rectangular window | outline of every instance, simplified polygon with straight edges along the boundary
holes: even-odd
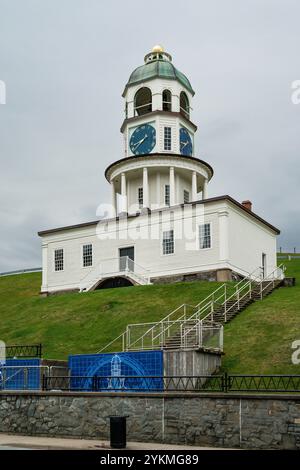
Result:
[[[166,206],[170,206],[170,185],[165,185],[165,204]]]
[[[174,253],[174,231],[172,230],[168,230],[170,231],[164,231],[163,234],[163,254],[165,255]]]
[[[184,203],[188,203],[189,201],[189,191],[185,190],[184,191]]]
[[[200,249],[212,248],[211,247],[211,228],[209,222],[208,224],[204,224],[199,226],[199,245]]]
[[[139,208],[142,208],[143,206],[143,188],[141,187],[139,188],[138,189],[138,200]]]
[[[92,261],[93,263],[92,256],[92,244],[86,244],[88,245],[83,245],[82,253],[83,257],[83,267],[93,266],[92,265]]]
[[[171,150],[171,127],[164,127],[164,150]]]
[[[56,249],[54,252],[54,265],[55,271],[63,271],[64,267],[64,250],[62,249]]]

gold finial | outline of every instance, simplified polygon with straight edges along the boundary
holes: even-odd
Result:
[[[164,52],[164,48],[160,45],[156,45],[152,48],[152,52],[155,53],[159,53]]]

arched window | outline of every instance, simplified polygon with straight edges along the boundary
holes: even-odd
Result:
[[[189,101],[187,96],[185,92],[182,91],[180,94],[180,111],[185,117],[189,119]]]
[[[152,94],[150,89],[146,87],[142,87],[144,88],[139,89],[136,94],[135,97],[135,103],[134,109],[135,107],[135,116],[140,116],[148,113],[152,111]]]
[[[166,89],[167,90],[163,90],[162,98],[163,110],[164,111],[171,111],[172,109],[172,100],[171,91]]]

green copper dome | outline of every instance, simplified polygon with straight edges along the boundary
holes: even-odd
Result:
[[[125,87],[123,94],[123,97],[128,87],[129,86],[155,78],[159,77],[162,78],[176,80],[180,82],[193,96],[195,93],[187,77],[174,66],[171,61],[172,59],[170,55],[162,51],[163,52],[157,53],[150,53],[145,56],[145,64],[135,69],[132,73]]]

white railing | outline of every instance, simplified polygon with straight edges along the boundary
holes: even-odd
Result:
[[[223,327],[221,324],[205,325],[200,321],[196,320],[192,322],[189,320],[175,320],[171,321],[165,321],[154,323],[144,323],[128,325],[125,331],[98,352],[99,353],[111,348],[113,344],[118,344],[117,350],[122,348],[122,351],[132,351],[173,348],[179,349],[182,348],[204,348],[214,350],[223,351]],[[139,336],[140,331],[146,328],[147,332]]]
[[[256,269],[246,277],[237,283],[225,283],[220,286],[211,294],[196,305],[182,304],[161,320],[154,323],[149,323],[129,324],[124,332],[98,352],[102,352],[116,344],[120,345],[123,351],[159,348],[165,348],[172,338],[177,337],[180,341],[177,342],[179,348],[185,348],[190,341],[191,338],[194,334],[194,345],[198,347],[204,347],[203,341],[207,338],[209,329],[215,329],[220,337],[217,349],[222,350],[223,346],[223,333],[222,324],[227,322],[230,314],[244,306],[246,301],[254,298],[254,294],[259,296],[262,299],[264,295],[271,287],[275,287],[276,281],[283,279],[285,267],[281,265],[273,270],[267,277],[263,278],[263,271],[261,267]]]
[[[15,270],[11,271],[3,272],[0,273],[0,277],[8,276],[13,275],[31,273],[38,272],[42,272],[42,267],[38,267],[36,268],[30,268]]]
[[[150,284],[150,271],[141,266],[137,263],[127,256],[123,256],[125,257],[112,258],[104,260],[81,279],[80,284],[80,291],[87,290],[93,286],[96,282],[102,279],[117,276],[128,276],[140,284]]]
[[[223,299],[223,302],[219,303],[219,307],[218,314],[223,316],[222,321],[226,323],[228,319],[228,315],[237,309],[239,310],[244,300],[253,299],[253,294],[258,294],[261,300],[270,287],[274,288],[276,281],[283,280],[285,268],[282,264],[277,267],[266,277],[262,277],[262,268],[258,268],[246,278],[237,283],[234,288],[234,292],[229,295],[228,296],[226,284],[222,284],[223,291],[217,301],[213,297],[215,293],[212,294],[211,309],[207,314],[203,316],[201,311],[196,312],[195,316],[203,321],[215,321],[214,315],[216,312],[214,304],[220,299]]]
[[[21,366],[23,365],[16,366],[12,366],[0,365],[0,390],[10,389],[14,390],[18,390],[37,389],[41,388],[42,375],[51,376],[49,366],[40,365],[38,366]]]

